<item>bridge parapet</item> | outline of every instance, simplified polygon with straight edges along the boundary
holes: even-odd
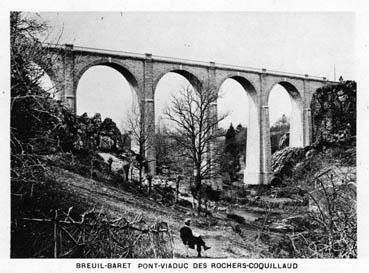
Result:
[[[150,54],[153,61],[159,61],[180,64],[196,65],[206,67],[214,67],[217,69],[226,69],[244,72],[264,73],[270,75],[290,77],[303,79],[304,78],[312,80],[322,81],[323,82],[328,81],[326,77],[316,76],[309,75],[268,69],[262,68],[258,68],[246,66],[234,65],[222,63],[217,63],[213,61],[209,61],[209,62],[197,60],[165,56]],[[144,60],[149,53],[143,54],[126,51],[112,50],[97,48],[79,46],[75,46],[70,44],[61,45],[46,43],[44,43],[45,47],[51,48],[72,50],[76,51],[94,53],[98,53],[106,55],[110,55],[126,57],[131,57],[140,59]]]

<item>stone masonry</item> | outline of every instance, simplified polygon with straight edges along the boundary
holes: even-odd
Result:
[[[290,130],[290,146],[299,147],[310,145],[312,135],[310,103],[315,90],[331,82],[323,78],[259,69],[225,65],[220,65],[213,62],[202,62],[155,56],[148,54],[140,54],[78,47],[71,45],[45,45],[53,59],[52,71],[45,71],[55,84],[57,91],[61,94],[61,98],[72,109],[76,112],[76,92],[79,80],[85,71],[96,65],[104,65],[114,68],[123,75],[135,91],[143,113],[141,114],[149,136],[153,136],[155,129],[155,116],[154,107],[156,86],[161,78],[167,73],[172,72],[180,74],[193,84],[207,80],[215,87],[215,92],[219,90],[224,81],[231,78],[240,83],[249,96],[249,116],[246,167],[244,171],[244,184],[268,184],[270,180],[271,152],[270,140],[268,99],[270,91],[277,84],[283,85],[292,98],[292,110]],[[155,174],[155,149],[151,144],[147,151],[150,173]],[[214,110],[218,106],[214,105]]]

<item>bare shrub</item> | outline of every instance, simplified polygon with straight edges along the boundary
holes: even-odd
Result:
[[[53,218],[40,219],[36,218],[23,218],[15,219],[12,224],[12,246],[11,256],[21,258],[31,257],[36,258],[46,258],[50,257],[59,258],[173,258],[173,238],[166,222],[158,222],[151,225],[146,224],[142,216],[138,214],[131,222],[122,217],[114,219],[104,212],[97,212],[93,210],[87,211],[81,215],[79,220],[72,219],[72,208],[71,207],[67,213],[56,210]]]
[[[356,169],[353,167],[345,167],[341,165],[334,165],[334,158],[321,158],[313,163],[310,161],[312,173],[306,174],[303,184],[297,186],[300,190],[304,191],[309,198],[309,209],[304,216],[309,221],[310,225],[304,227],[303,231],[289,236],[290,244],[294,257],[325,258],[353,258],[357,257],[357,225],[356,202]],[[320,171],[315,172],[315,169],[319,166]]]

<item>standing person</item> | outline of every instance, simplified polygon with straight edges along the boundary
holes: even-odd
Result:
[[[113,161],[112,157],[110,157],[107,162],[108,162],[109,173],[110,172],[112,171],[112,165]]]
[[[184,224],[185,224],[180,230],[180,236],[184,244],[185,245],[193,249],[195,249],[195,245],[197,246],[196,248],[198,253],[197,257],[201,257],[201,249],[202,245],[205,251],[211,248],[211,247],[206,246],[206,245],[201,236],[194,236],[190,227],[191,222],[191,218],[186,218]]]
[[[152,188],[152,182],[153,176],[151,174],[147,174],[146,178],[148,182],[148,193],[151,194]]]

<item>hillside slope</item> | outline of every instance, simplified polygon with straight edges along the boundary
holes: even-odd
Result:
[[[207,224],[204,219],[199,219],[192,215],[191,210],[183,207],[170,206],[170,207],[159,204],[150,198],[143,196],[138,196],[120,189],[79,175],[57,167],[51,167],[48,172],[48,176],[55,181],[54,189],[56,193],[58,192],[63,193],[66,203],[82,205],[87,208],[102,209],[112,215],[132,219],[138,214],[142,214],[146,222],[152,223],[158,220],[167,222],[172,232],[174,239],[174,256],[178,258],[182,257],[186,257],[186,250],[179,237],[179,230],[183,222],[184,218],[192,216],[194,224],[193,231],[198,234],[201,234],[207,244],[213,248],[204,253],[204,257],[213,258],[257,258],[261,256],[261,252],[265,247],[256,247],[254,240],[258,233],[251,231],[247,232],[246,238],[233,231],[232,223],[219,218],[215,220],[216,224],[212,225]],[[190,257],[196,257],[196,251],[191,250]]]

